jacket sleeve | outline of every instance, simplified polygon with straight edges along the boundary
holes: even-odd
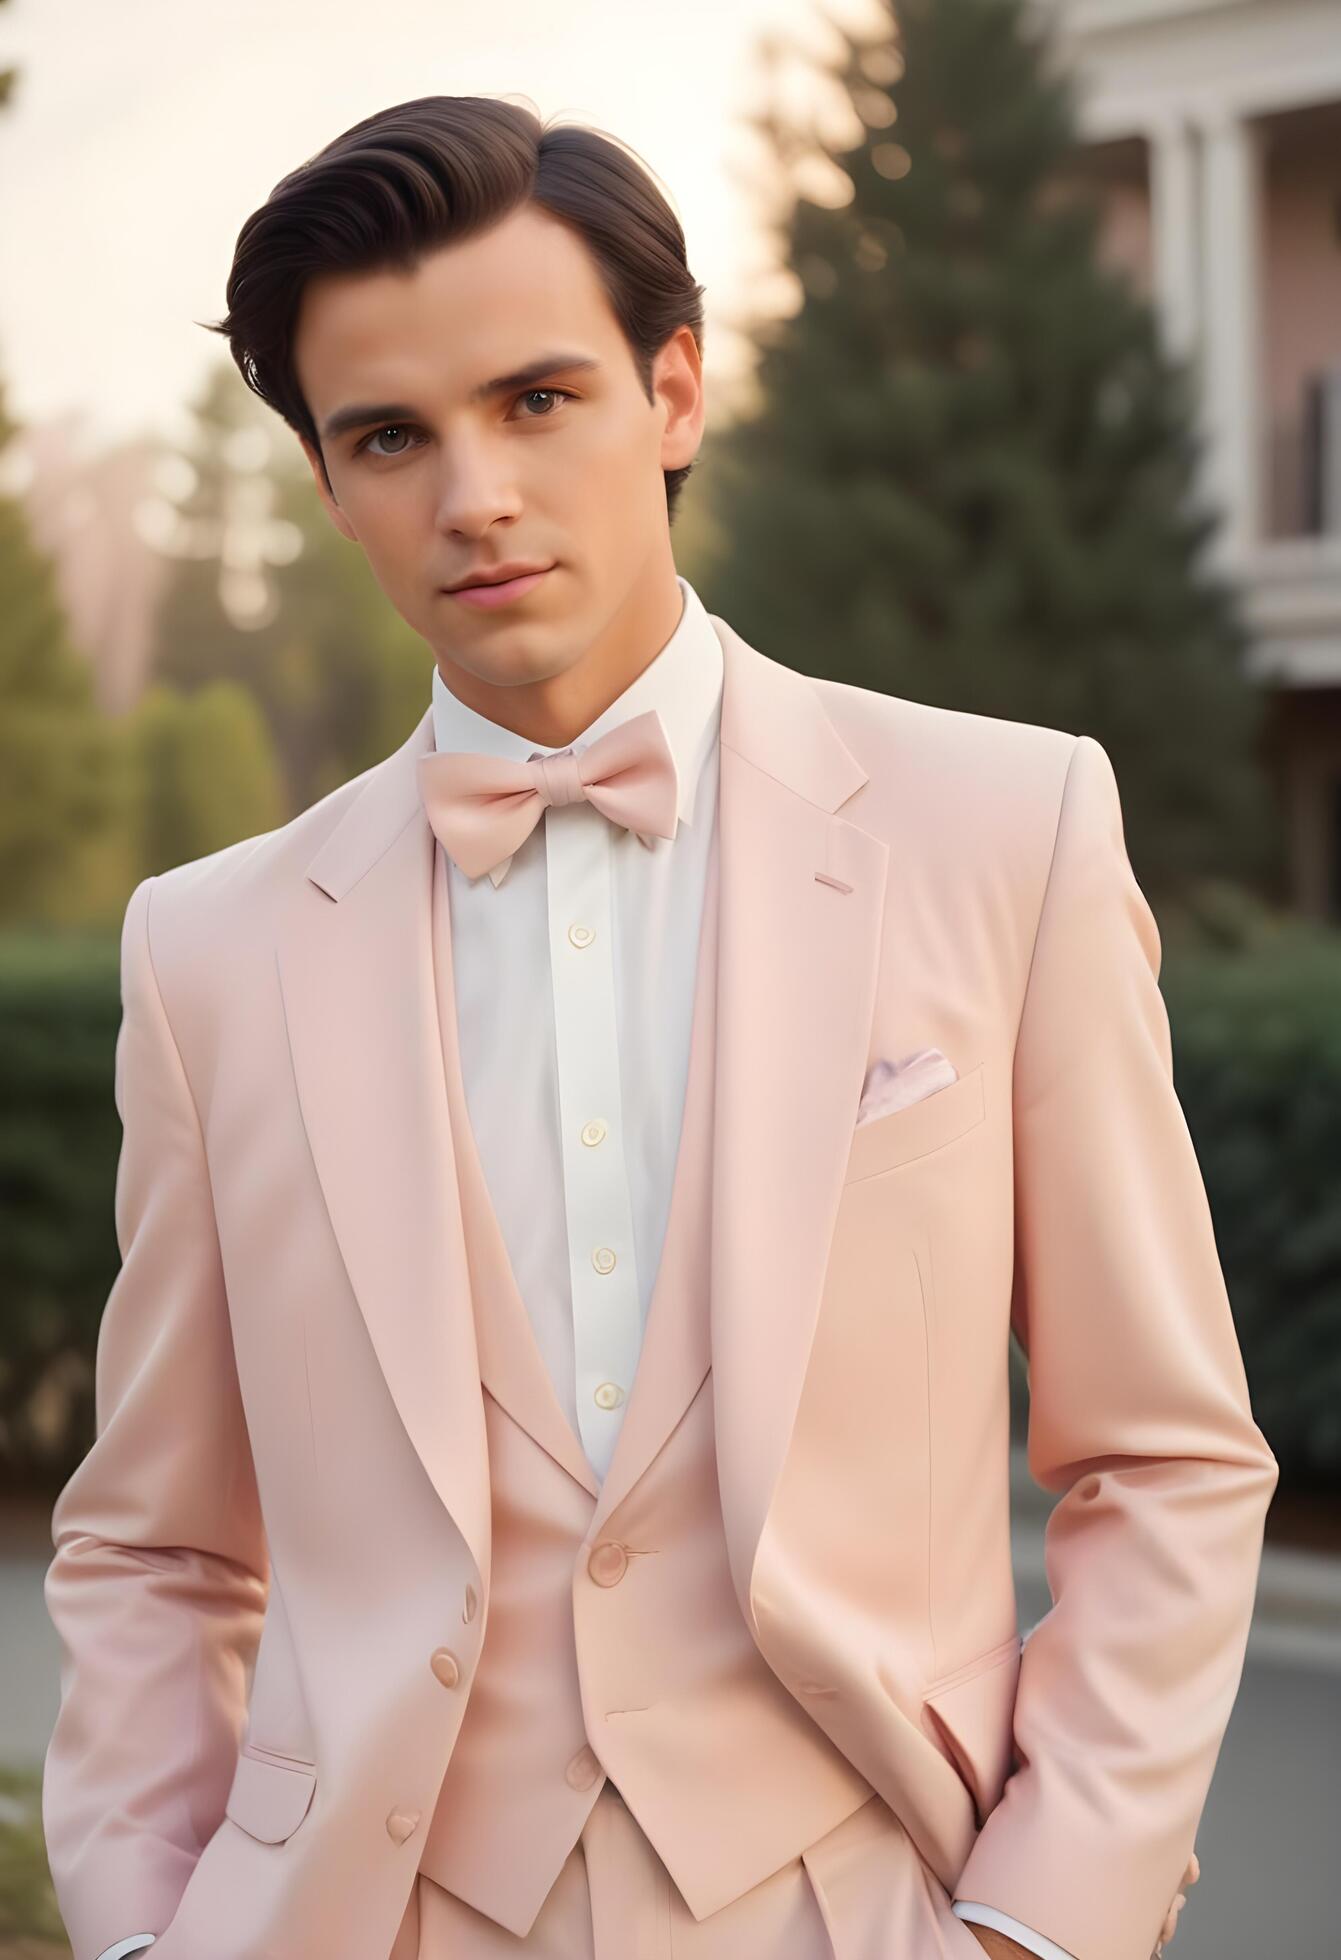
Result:
[[[121,939],[121,1019],[115,1053],[115,1097],[123,1133],[115,1187],[115,1218],[121,1265],[105,1305],[96,1348],[94,1443],[56,1499],[44,1597],[62,1649],[60,1706],[45,1758],[42,1804],[47,1860],[75,1960],[91,1960],[133,1928],[165,1930],[203,1847],[221,1822],[246,1716],[247,1676],[259,1639],[269,1581],[268,1556],[234,1360],[227,1303],[200,1122],[155,977],[148,929],[156,879],[138,885],[127,905]]]
[[[1171,1033],[1158,981],[1161,940],[1127,857],[1116,780],[1105,749],[1081,735],[1071,756],[1017,1037],[1013,1089],[1016,1243],[1011,1322],[1030,1360],[1029,1467],[1038,1484],[1059,1496],[1045,1528],[1045,1563],[1053,1605],[1023,1646],[1013,1719],[1017,1766],[975,1841],[955,1893],[1011,1914],[1081,1960],[1148,1960],[1184,1871],[1242,1675],[1267,1510],[1279,1468],[1254,1419],[1202,1178],[1172,1079]]]

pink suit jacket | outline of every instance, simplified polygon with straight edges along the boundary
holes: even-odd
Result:
[[[1110,760],[1090,737],[951,711],[794,673],[712,619],[724,647],[711,1323],[720,1496],[739,1608],[768,1666],[886,1801],[952,1895],[995,1904],[1084,1960],[1146,1960],[1184,1872],[1241,1674],[1275,1460],[1255,1423],[1194,1151],[1173,1088],[1156,925],[1128,865]],[[116,1093],[124,1130],[115,1206],[122,1260],[98,1341],[96,1442],[57,1500],[46,1600],[63,1643],[62,1704],[47,1756],[43,1820],[56,1894],[79,1960],[138,1929],[159,1931],[152,1960],[364,1960],[389,1950],[415,1877],[421,1838],[455,1742],[488,1620],[490,1507],[482,1396],[436,1018],[429,907],[434,841],[417,794],[416,759],[433,745],[429,712],[400,749],[283,827],[141,883],[126,907]],[[1031,1358],[1030,1469],[1058,1497],[1045,1542],[1053,1607],[1020,1648],[1009,1541],[1007,1352],[1012,1326]],[[871,1061],[938,1046],[959,1079],[858,1127],[855,1115]],[[315,1468],[313,1400],[347,1440]]]

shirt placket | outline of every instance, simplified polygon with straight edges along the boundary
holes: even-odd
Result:
[[[614,827],[601,812],[585,802],[551,808],[546,815],[547,892],[563,1175],[573,1317],[576,1403],[581,1441],[591,1465],[603,1479],[612,1458],[638,1360],[641,1312],[623,1114],[615,996],[614,910],[612,898]]]

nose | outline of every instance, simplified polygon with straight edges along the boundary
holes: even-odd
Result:
[[[462,437],[449,449],[443,448],[439,470],[436,518],[437,528],[472,540],[485,534],[495,522],[515,520],[522,508],[521,492],[501,454],[479,438]]]

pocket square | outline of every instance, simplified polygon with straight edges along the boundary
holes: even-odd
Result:
[[[914,1051],[897,1062],[882,1058],[872,1064],[865,1082],[856,1120],[857,1126],[910,1104],[957,1080],[958,1072],[941,1051],[933,1047]]]

